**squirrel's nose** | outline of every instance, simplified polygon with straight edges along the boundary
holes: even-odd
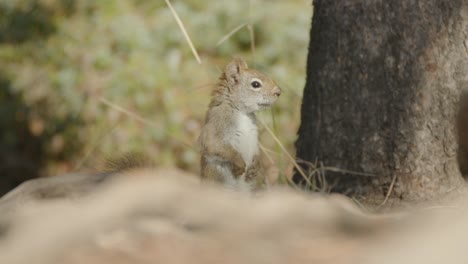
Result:
[[[275,89],[273,91],[274,95],[278,97],[281,95],[281,89],[279,87],[275,87]]]

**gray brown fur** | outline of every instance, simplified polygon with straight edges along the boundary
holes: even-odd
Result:
[[[215,181],[238,188],[249,187],[259,181],[258,178],[262,176],[263,166],[258,148],[258,129],[256,123],[255,111],[268,108],[277,100],[281,91],[274,81],[259,71],[249,69],[245,61],[239,58],[235,58],[226,67],[220,78],[215,90],[206,115],[205,122],[199,140],[201,151],[201,175],[203,180]],[[255,87],[254,81],[260,83],[260,87]]]

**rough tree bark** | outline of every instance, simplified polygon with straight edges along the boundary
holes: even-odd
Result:
[[[396,179],[391,196],[409,200],[427,198],[449,190],[463,181],[456,165],[456,137],[454,131],[455,112],[461,91],[468,88],[468,0],[419,0],[403,1],[363,0],[333,1],[315,0],[307,67],[307,77],[301,113],[301,123],[296,144],[298,159],[313,162],[319,161],[327,166],[359,172],[371,173],[376,176],[362,176],[350,173],[339,173],[325,170],[325,178],[332,191],[358,196],[382,197],[386,195],[393,179]],[[303,177],[296,172],[293,179],[297,183],[304,183]]]

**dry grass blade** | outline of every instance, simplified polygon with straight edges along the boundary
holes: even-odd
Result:
[[[260,143],[259,142],[259,146],[262,151],[271,163],[274,163],[274,161],[270,154],[269,155],[269,151],[270,153],[274,153],[275,152],[265,147]]]
[[[216,46],[218,46],[225,42],[227,40],[233,35],[247,25],[247,23],[243,23],[232,30],[227,34],[220,39],[217,43]]]
[[[114,131],[118,124],[118,123],[114,124],[113,124],[111,128],[106,131],[101,135],[94,139],[94,141],[92,141],[92,143],[85,152],[84,156],[77,162],[74,168],[74,170],[78,170],[82,169],[83,166],[88,160],[92,155],[97,148],[99,144],[103,139]]]
[[[202,62],[186,30],[181,20],[175,10],[171,4],[169,0],[165,0],[165,1],[172,13],[175,19],[190,47],[198,63],[201,64]]]
[[[251,48],[252,56],[255,62],[255,37],[253,25],[253,11],[252,13],[253,8],[253,4],[252,0],[249,0],[248,5],[248,19],[249,23],[248,23],[247,27],[249,31],[249,35],[251,43]]]
[[[102,97],[101,98],[100,96],[99,101],[106,105],[111,107],[129,116],[142,123],[146,125],[153,126],[157,126],[156,124],[142,117],[137,114],[130,111],[120,106],[113,103]]]
[[[365,176],[374,177],[377,175],[371,173],[359,172],[342,169],[334,167],[323,167],[324,170],[329,171],[344,173],[361,176]]]
[[[252,55],[254,58],[255,60],[255,38],[254,29],[252,25],[253,24],[250,24],[246,27],[248,28],[251,42],[251,49]]]
[[[468,55],[468,40],[465,40],[464,43],[465,50]]]
[[[393,178],[388,191],[384,200],[378,207],[379,208],[386,204],[389,198],[391,193],[392,193],[394,185],[396,181],[396,173]]]
[[[158,129],[162,129],[157,124],[140,116],[139,115],[128,110],[120,106],[113,103],[102,97],[100,97],[99,100],[102,103],[114,109],[127,115],[144,124],[150,126],[154,127]],[[175,139],[185,146],[189,148],[190,148],[194,147],[190,143],[180,139]]]
[[[310,180],[302,169],[291,155],[287,150],[282,143],[276,136],[270,128],[260,119],[259,119],[261,123],[270,134],[280,147],[282,151],[283,151],[293,164],[294,166],[298,171],[310,187],[312,184]]]

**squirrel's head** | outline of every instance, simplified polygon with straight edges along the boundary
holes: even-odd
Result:
[[[240,110],[249,113],[270,107],[278,98],[282,92],[273,80],[262,73],[253,69],[249,69],[247,64],[242,58],[234,58],[226,67],[220,79],[220,84],[218,89],[222,89],[221,93],[229,97],[231,104],[233,104]]]

